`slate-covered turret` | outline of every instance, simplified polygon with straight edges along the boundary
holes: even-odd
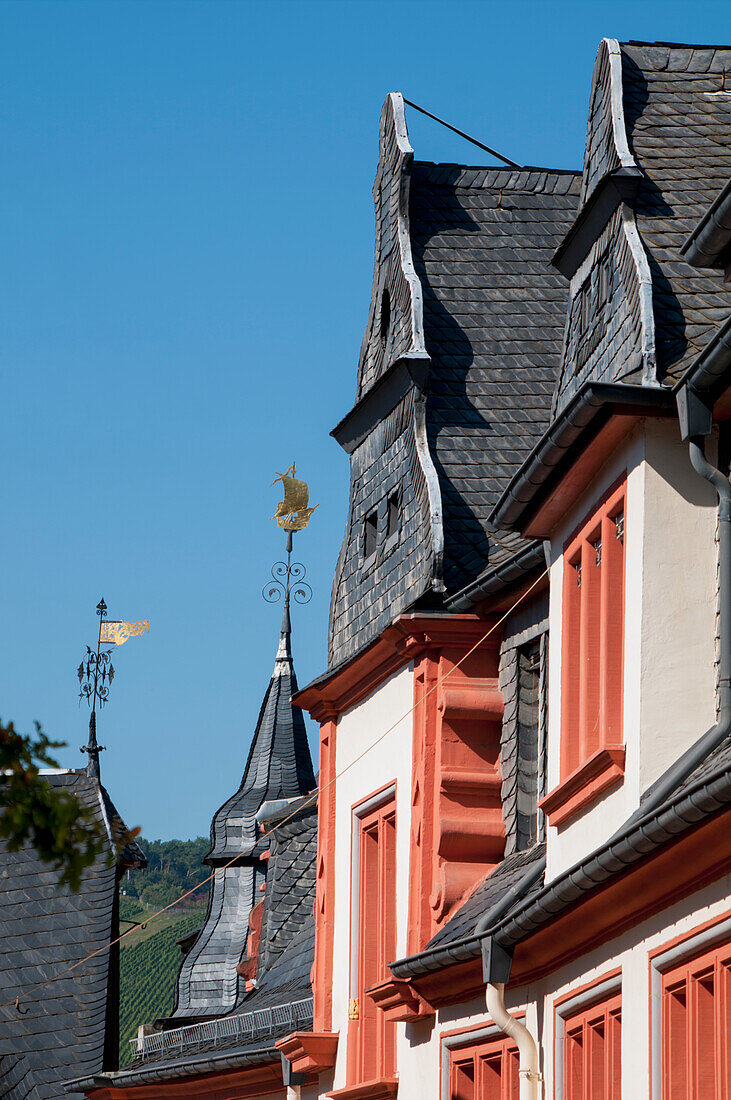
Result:
[[[302,711],[290,701],[298,689],[292,660],[289,603],[287,596],[274,670],[264,697],[242,781],[237,791],[214,815],[211,828],[211,850],[205,861],[213,868],[222,867],[235,858],[236,862],[215,876],[211,883],[207,920],[182,964],[176,992],[176,1004],[171,1023],[223,1015],[235,1009],[245,987],[235,968],[246,953],[251,908],[261,899],[259,889],[265,878],[256,814],[267,801],[301,797],[316,786]]]
[[[576,173],[533,168],[480,168],[415,161],[407,132],[403,96],[395,92],[386,97],[381,117],[378,168],[373,189],[375,209],[375,258],[371,303],[359,361],[355,405],[332,433],[350,457],[350,508],[332,591],[329,638],[330,667],[346,662],[375,639],[396,616],[412,608],[443,610],[445,595],[457,591],[484,569],[509,558],[521,541],[492,537],[487,517],[494,503],[547,424],[561,350],[567,295],[565,280],[550,265],[551,257],[574,219],[580,186]]]

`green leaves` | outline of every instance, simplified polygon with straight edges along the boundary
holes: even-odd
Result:
[[[70,791],[52,785],[39,774],[39,766],[59,767],[51,752],[64,746],[62,742],[49,740],[37,722],[35,737],[17,733],[12,722],[5,726],[0,720],[0,837],[12,853],[30,842],[42,861],[51,864],[59,874],[59,883],[67,886],[74,892],[78,891],[84,870],[91,866],[107,847],[106,836],[100,823],[91,809],[82,805]],[[114,854],[110,849],[109,862],[114,863]]]

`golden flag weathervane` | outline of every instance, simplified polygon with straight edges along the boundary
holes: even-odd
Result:
[[[137,622],[107,621],[107,605],[102,597],[96,608],[99,624],[96,652],[87,644],[86,653],[77,670],[79,685],[79,700],[86,699],[91,709],[89,728],[89,743],[79,751],[88,755],[87,774],[96,779],[100,778],[99,755],[105,748],[97,743],[96,733],[96,714],[97,704],[102,708],[107,701],[115,672],[111,660],[111,651],[100,649],[104,645],[122,645],[128,638],[140,635],[149,629],[149,623],[147,619]]]

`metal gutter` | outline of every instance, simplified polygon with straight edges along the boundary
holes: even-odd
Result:
[[[731,315],[714,334],[674,388],[673,392],[678,395],[685,387],[689,387],[699,395],[709,395],[714,402],[728,386],[727,374],[731,368]]]
[[[726,764],[709,778],[700,780],[685,791],[635,821],[585,859],[562,874],[519,911],[510,916],[494,929],[493,933],[503,945],[514,945],[554,919],[582,897],[613,876],[624,871],[708,817],[731,804],[731,768]]]
[[[243,1068],[271,1063],[280,1064],[280,1052],[273,1047],[249,1051],[245,1053],[198,1057],[174,1064],[163,1062],[140,1069],[131,1069],[93,1075],[68,1082],[65,1087],[65,1093],[87,1092],[99,1088],[126,1088],[141,1084],[167,1080],[222,1070]]]
[[[692,267],[724,269],[731,258],[731,180],[729,180],[701,220],[681,247],[680,252],[683,257]]]
[[[582,451],[613,414],[632,416],[666,416],[675,414],[675,405],[671,390],[618,383],[603,383],[587,381],[541,438],[529,457],[517,471],[489,517],[490,522],[497,527],[520,530],[528,515],[536,510],[542,499],[570,466],[573,454]]]
[[[519,581],[539,567],[545,567],[545,554],[542,542],[536,541],[520,549],[512,556],[498,565],[485,570],[472,582],[446,600],[445,605],[449,611],[462,612],[471,610],[477,603]]]

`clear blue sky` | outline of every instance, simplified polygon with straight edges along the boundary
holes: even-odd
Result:
[[[372,276],[373,216],[371,201],[381,103],[395,89],[520,162],[581,167],[590,76],[601,37],[718,43],[731,39],[727,2],[424,2],[112,2],[0,4],[0,266],[1,404],[3,428],[0,714],[26,730],[38,718],[49,733],[70,742],[62,763],[79,767],[89,713],[77,706],[75,668],[96,627],[94,607],[102,594],[113,618],[150,619],[150,634],[118,649],[112,701],[100,717],[103,777],[127,821],[152,838],[207,834],[212,813],[238,784],[273,661],[281,612],[263,603],[259,592],[283,543],[271,516],[278,496],[271,479],[294,460],[320,506],[298,547],[316,593],[311,605],[294,613],[295,659],[300,685],[324,671],[330,586],[347,507],[347,459],[327,433],[350,407]],[[407,122],[418,159],[486,163],[481,152],[411,111]]]

